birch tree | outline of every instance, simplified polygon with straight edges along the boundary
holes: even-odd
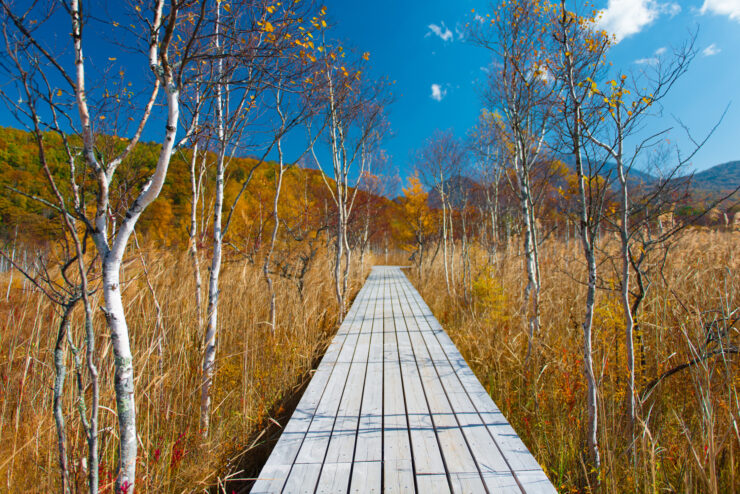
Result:
[[[499,115],[483,110],[475,127],[471,130],[469,138],[476,170],[476,176],[482,187],[485,200],[485,208],[487,212],[487,219],[490,226],[488,248],[490,262],[496,261],[497,245],[499,234],[500,187],[505,169],[504,157],[505,153],[499,134]]]
[[[204,180],[207,167],[208,147],[208,134],[201,132],[200,123],[201,112],[203,108],[203,73],[195,75],[196,82],[193,86],[192,97],[183,97],[185,110],[190,110],[192,134],[189,162],[190,194],[191,198],[190,211],[190,219],[188,229],[188,253],[192,265],[195,284],[195,292],[196,342],[202,338],[203,321],[202,298],[202,279],[198,246],[204,227],[198,228],[198,204],[203,196]],[[203,217],[206,211],[202,211]],[[192,106],[187,104],[193,102]]]
[[[488,111],[498,111],[502,116],[502,122],[507,141],[510,160],[514,172],[515,186],[524,225],[524,246],[527,283],[524,292],[524,303],[523,312],[527,314],[529,335],[527,359],[531,353],[533,340],[539,329],[539,305],[540,281],[538,251],[538,237],[534,194],[532,186],[532,172],[537,162],[541,157],[550,122],[552,89],[546,69],[549,42],[546,12],[551,8],[548,2],[537,0],[524,0],[519,2],[504,2],[492,15],[492,20],[473,21],[469,26],[468,38],[475,45],[488,49],[493,56],[493,63],[487,87],[483,94],[484,105]]]
[[[298,87],[285,87],[284,81],[305,80],[306,74],[312,73],[311,68],[306,68],[304,64],[294,63],[281,70],[281,76],[274,90],[274,111],[278,117],[278,124],[275,136],[277,154],[278,158],[275,177],[275,188],[272,213],[273,226],[263,265],[263,274],[269,290],[270,300],[269,324],[274,333],[276,326],[276,297],[273,283],[271,262],[278,236],[281,221],[279,208],[280,198],[284,176],[289,165],[286,161],[283,149],[283,137],[292,129],[302,124],[312,116],[314,109],[305,95],[313,88],[310,84],[304,84]],[[313,144],[318,135],[310,139],[302,154],[293,162],[299,162]],[[299,52],[295,52],[296,61],[300,60]],[[289,99],[287,106],[285,100],[286,94]]]
[[[16,119],[24,125],[28,124],[38,150],[38,157],[51,194],[49,199],[30,195],[14,188],[12,192],[20,194],[51,208],[59,219],[60,234],[53,248],[60,253],[55,266],[40,253],[36,272],[15,262],[15,244],[10,258],[2,251],[12,269],[17,269],[61,311],[54,351],[55,379],[53,389],[53,410],[56,427],[62,492],[69,492],[70,486],[66,441],[66,431],[62,405],[64,384],[67,372],[65,360],[67,343],[72,347],[74,355],[79,412],[88,446],[88,487],[91,493],[98,491],[98,417],[99,385],[97,365],[95,361],[95,337],[92,320],[91,290],[89,281],[90,271],[94,261],[86,252],[87,233],[75,216],[85,199],[77,183],[76,168],[77,155],[59,123],[66,116],[62,108],[53,103],[48,106],[52,120],[46,124],[49,133],[42,132],[42,120],[39,110],[46,102],[53,102],[54,91],[41,70],[42,66],[32,59],[27,46],[4,30],[6,51],[16,70],[16,83],[24,96],[16,102],[3,93],[1,95]],[[86,387],[82,373],[82,361],[70,330],[70,318],[79,301],[83,303],[85,318],[85,359],[90,386],[91,408],[88,416],[86,401]],[[52,135],[61,141],[70,180],[71,197],[65,197],[59,180],[53,173],[47,141]],[[41,77],[45,84],[37,85],[36,77]]]
[[[605,65],[604,57],[609,43],[604,33],[595,31],[595,21],[567,10],[562,0],[555,22],[554,38],[558,50],[554,55],[549,69],[557,81],[563,85],[562,90],[558,92],[559,128],[566,150],[574,158],[577,184],[577,211],[580,237],[588,275],[585,314],[582,325],[584,370],[587,386],[588,431],[587,436],[595,482],[598,483],[598,472],[601,462],[598,441],[598,399],[597,382],[593,364],[593,319],[596,300],[597,276],[596,245],[605,197],[609,182],[600,178],[603,167],[587,156],[586,149],[587,142],[585,129],[587,125],[594,125],[594,110],[592,82]]]
[[[451,197],[452,179],[457,177],[465,155],[465,151],[461,141],[456,138],[451,130],[443,131],[438,130],[416,154],[415,160],[417,169],[421,170],[424,183],[429,189],[434,191],[439,199],[442,210],[441,239],[443,251],[443,263],[448,296],[454,292],[453,283],[454,277],[451,272],[449,249],[450,237],[453,244],[454,240],[452,221],[453,215]]]
[[[79,137],[83,147],[70,153],[84,165],[71,170],[69,189],[74,199],[78,181],[88,173],[95,177],[94,206],[89,209],[80,191],[80,200],[69,205],[70,214],[82,223],[94,242],[101,263],[104,310],[110,334],[114,360],[114,382],[120,443],[119,448],[119,465],[116,487],[117,492],[133,492],[136,475],[137,442],[133,358],[121,292],[121,267],[124,254],[135,225],[143,212],[160,193],[169,165],[179,123],[179,99],[181,78],[191,54],[189,44],[176,51],[172,49],[173,40],[180,29],[182,13],[195,4],[172,2],[166,7],[164,0],[155,1],[147,10],[136,6],[131,15],[141,23],[139,28],[132,24],[131,32],[139,36],[146,62],[152,72],[152,78],[146,82],[149,97],[141,106],[129,139],[110,156],[99,151],[104,140],[98,133],[107,114],[104,102],[110,93],[88,92],[86,85],[88,65],[84,51],[87,30],[97,28],[88,21],[99,13],[83,11],[80,0],[72,0],[65,7],[71,27],[73,66],[67,69],[64,62],[45,42],[53,37],[39,37],[37,23],[51,18],[49,12],[36,2],[24,11],[4,0],[0,4],[4,18],[2,24],[13,31],[12,36],[17,43],[22,43],[32,55],[30,59],[39,69],[34,75],[34,85],[54,88],[53,95],[59,105],[51,98],[40,100],[46,108],[74,108],[74,113],[64,113],[64,125],[54,125],[62,135],[71,131]],[[166,113],[164,135],[156,166],[121,219],[115,217],[115,210],[111,201],[111,185],[117,170],[121,166],[139,141],[158,100],[159,92],[163,92]],[[111,117],[110,121],[117,136],[127,133],[127,127]],[[118,21],[110,21],[105,27],[119,28]],[[48,120],[46,109],[37,113]],[[87,216],[90,209],[94,210],[91,217]],[[116,59],[111,52],[110,60]]]
[[[328,135],[328,148],[332,177],[331,184],[327,175],[328,167],[319,158],[315,145],[311,146],[312,155],[321,172],[337,211],[335,228],[334,261],[333,272],[336,296],[341,321],[346,311],[346,293],[351,264],[351,252],[348,240],[347,228],[354,205],[359,183],[368,165],[372,150],[381,141],[384,126],[383,113],[385,105],[388,101],[383,80],[374,81],[367,78],[363,70],[370,53],[363,53],[353,65],[342,60],[347,56],[343,47],[330,44],[324,40],[320,54],[320,72],[321,92],[318,96],[323,110],[322,118]]]
[[[278,87],[278,107],[287,76],[296,75],[288,72],[287,66],[295,63],[294,47],[304,47],[310,34],[303,25],[310,13],[296,1],[283,4],[240,2],[228,4],[217,3],[212,14],[212,26],[213,51],[207,56],[212,66],[208,82],[211,95],[209,114],[213,122],[209,130],[215,156],[215,184],[212,229],[212,251],[208,285],[208,300],[202,369],[200,417],[202,436],[206,438],[210,430],[211,390],[214,377],[218,330],[219,280],[222,263],[224,242],[236,208],[255,172],[287,130],[296,124],[281,121],[279,129],[268,138],[267,144],[261,143],[262,153],[243,180],[239,191],[226,209],[224,192],[228,165],[237,152],[243,152],[249,141],[248,131],[256,126],[260,111],[272,88]],[[315,30],[319,23],[314,19],[310,27]]]

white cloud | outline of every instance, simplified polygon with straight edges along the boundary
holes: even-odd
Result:
[[[653,65],[658,63],[659,62],[658,58],[654,57],[647,57],[649,58],[644,58],[638,59],[634,61],[635,64],[646,65]]]
[[[445,97],[447,93],[447,89],[443,89],[439,84],[433,83],[431,86],[431,92],[430,97],[434,100],[439,102]]]
[[[667,51],[666,47],[659,47],[654,53],[652,57],[641,58],[634,61],[635,64],[644,65],[656,65],[659,61],[659,57]]]
[[[721,52],[721,49],[717,47],[716,43],[712,43],[703,50],[702,53],[705,56],[712,56],[717,54]]]
[[[709,13],[719,15],[726,15],[731,19],[738,21],[740,21],[740,0],[705,0],[700,10],[701,14]]]
[[[599,26],[615,37],[615,41],[619,42],[625,38],[638,33],[651,24],[662,14],[666,14],[672,17],[680,13],[681,7],[675,3],[660,3],[655,0],[609,0],[607,8],[600,11]]]
[[[462,41],[465,37],[465,31],[462,26],[458,23],[455,27],[455,34],[457,35],[457,39]]]
[[[681,6],[675,3],[666,3],[668,4],[663,4],[659,6],[660,13],[668,14],[672,18],[679,14],[682,10]]]
[[[428,27],[429,31],[426,33],[425,38],[433,34],[435,35],[444,41],[447,42],[452,40],[454,36],[451,30],[445,26],[444,22],[442,22],[441,25],[431,24]]]

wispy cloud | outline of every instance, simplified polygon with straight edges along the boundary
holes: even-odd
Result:
[[[457,37],[458,40],[463,40],[465,37],[465,30],[462,25],[459,22],[455,27],[455,33]]]
[[[725,15],[734,20],[740,21],[740,0],[705,0],[700,10],[701,14],[711,13],[717,15]]]
[[[651,24],[661,15],[665,14],[673,17],[682,11],[680,5],[672,2],[660,3],[655,0],[609,0],[607,8],[600,11],[599,26],[615,37],[615,41],[619,42],[625,38],[638,33]]]
[[[442,22],[441,25],[432,24],[428,25],[429,31],[426,33],[425,38],[433,34],[441,39],[446,42],[451,41],[454,36],[451,30],[445,26],[444,22]]]
[[[672,18],[679,14],[682,10],[681,5],[674,3],[667,3],[659,5],[659,9],[660,13],[667,14]]]
[[[644,65],[656,65],[659,61],[659,57],[667,51],[666,47],[661,47],[656,50],[651,57],[641,58],[634,61],[635,64]]]
[[[712,43],[703,50],[702,51],[703,56],[712,56],[717,54],[721,52],[721,49],[714,43]]]
[[[431,92],[430,97],[434,100],[439,102],[445,97],[447,93],[447,89],[442,88],[441,84],[432,83],[431,86]]]

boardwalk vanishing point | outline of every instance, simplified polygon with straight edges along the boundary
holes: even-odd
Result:
[[[419,294],[397,266],[381,266],[374,268],[349,311],[252,489],[251,493],[435,493],[486,493],[505,492],[552,493],[556,491],[539,465],[489,396]]]

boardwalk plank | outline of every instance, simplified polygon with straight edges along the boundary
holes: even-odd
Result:
[[[364,387],[354,460],[355,462],[382,461],[382,425],[383,403],[383,323],[382,314],[378,315],[377,303],[372,319],[372,326],[368,356],[368,362]],[[379,290],[376,298],[380,298],[381,294]],[[380,280],[376,283],[380,287]]]
[[[320,479],[316,491],[317,494],[333,494],[346,493],[349,487],[352,462],[342,462],[340,463],[328,463],[323,466]]]
[[[349,493],[381,493],[381,485],[382,465],[381,461],[355,461],[353,464],[350,487]]]
[[[398,350],[394,318],[391,301],[393,280],[389,277],[384,284],[382,301],[384,342],[383,347],[383,471],[386,492],[414,492],[414,476],[408,423]]]
[[[321,469],[321,463],[305,463],[301,464],[294,464],[286,483],[283,492],[293,494],[304,494],[314,493],[316,485]]]
[[[349,373],[329,444],[327,453],[324,463],[349,463],[353,461],[354,451],[367,367],[369,347],[375,307],[375,300],[371,299],[370,303],[366,304],[364,315],[352,361],[350,365]],[[373,284],[372,297],[377,298],[377,284]]]
[[[413,350],[409,330],[399,299],[398,287],[394,283],[393,292],[393,303],[394,319],[396,323],[396,336],[401,363],[401,370],[404,388],[408,421],[416,475],[445,474],[445,468],[435,430],[417,363],[416,356]],[[420,493],[424,491],[419,487]]]

